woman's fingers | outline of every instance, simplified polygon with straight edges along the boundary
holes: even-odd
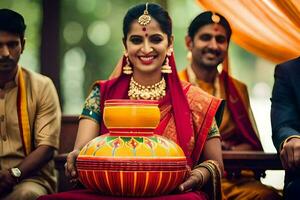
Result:
[[[202,171],[200,169],[196,168],[197,169],[194,169],[189,173],[190,175],[184,183],[183,183],[179,186],[179,190],[182,192],[184,191],[188,191],[196,187],[199,188],[202,186],[204,179],[204,175]]]
[[[76,164],[75,166],[76,159],[79,153],[80,152],[76,150],[71,152],[70,152],[67,157],[67,161],[65,165],[65,173],[67,177],[77,178],[75,177],[77,177]]]
[[[186,181],[179,186],[179,190],[182,192],[190,190],[198,184],[199,180],[196,176],[191,175]]]

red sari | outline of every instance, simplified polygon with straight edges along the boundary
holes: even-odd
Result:
[[[159,105],[161,113],[161,121],[154,133],[159,134],[171,139],[180,145],[184,152],[191,168],[193,168],[199,161],[207,136],[212,124],[215,115],[221,102],[222,101],[210,95],[186,82],[180,82],[177,73],[174,60],[172,55],[169,62],[173,72],[164,76],[167,82],[167,89],[166,96],[160,100]],[[104,103],[106,100],[113,99],[129,99],[128,95],[128,91],[130,80],[130,76],[128,75],[121,74],[122,67],[125,66],[125,59],[123,58],[122,64],[116,67],[114,78],[109,80],[96,82],[100,87],[101,101],[100,105],[101,113],[103,113]],[[60,199],[103,199],[101,200],[126,199],[125,197],[121,198],[108,196],[103,196],[97,193],[87,190],[83,190],[79,191],[73,191],[40,197],[39,200]],[[204,200],[208,199],[208,195],[200,191],[193,191],[180,194],[172,194],[158,197],[136,198],[127,198],[130,199],[144,199],[159,200],[163,199],[168,200],[189,199],[200,200]],[[108,131],[103,122],[101,122],[100,133],[107,133]]]
[[[210,95],[186,82],[181,82],[178,77],[173,55],[168,59],[172,70],[172,74],[165,74],[165,78],[167,83],[167,89],[166,96],[162,99],[160,101],[159,105],[161,113],[161,121],[154,133],[159,134],[171,139],[179,144],[183,150],[188,160],[188,162],[191,168],[197,164],[198,162],[209,131],[215,115],[221,102],[221,100]],[[100,81],[95,84],[99,84],[101,97],[100,113],[103,113],[104,103],[106,100],[113,99],[129,99],[128,94],[129,84],[131,76],[122,74],[121,71],[126,62],[124,57],[122,63],[117,66],[112,79],[105,81]],[[104,133],[109,132],[102,121],[100,133]]]

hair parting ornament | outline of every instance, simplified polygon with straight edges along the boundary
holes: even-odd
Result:
[[[217,14],[213,12],[211,18],[211,20],[215,23],[219,23],[220,22],[220,18]]]
[[[138,23],[143,26],[144,26],[148,25],[151,21],[151,17],[148,12],[148,1],[146,4],[146,7],[143,13],[138,19]]]

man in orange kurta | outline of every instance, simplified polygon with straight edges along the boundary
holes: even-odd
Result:
[[[217,13],[205,12],[198,15],[191,23],[188,29],[188,34],[186,37],[186,45],[191,53],[191,64],[186,67],[183,71],[179,73],[179,77],[183,80],[189,81],[194,85],[198,86],[207,92],[217,97],[227,100],[227,104],[224,111],[223,120],[219,128],[222,139],[222,150],[240,151],[245,150],[249,151],[254,150],[263,151],[262,147],[258,137],[258,133],[252,112],[250,107],[250,103],[247,88],[245,84],[235,79],[229,75],[225,64],[221,73],[219,73],[217,68],[219,64],[226,61],[229,42],[231,34],[231,29],[227,20],[222,16]],[[272,188],[264,185],[254,177],[254,173],[250,171],[243,171],[233,173],[227,172],[226,176],[222,181],[222,186],[223,194],[225,199],[281,199],[280,195]]]

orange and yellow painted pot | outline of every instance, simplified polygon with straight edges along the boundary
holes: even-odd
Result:
[[[99,136],[88,143],[81,151],[77,159],[77,168],[80,180],[85,186],[93,190],[106,194],[121,196],[154,196],[171,193],[180,183],[182,183],[187,172],[187,162],[184,154],[181,148],[174,142],[160,135],[153,134],[153,131],[159,122],[160,114],[157,101],[131,100],[109,100],[105,102],[104,117],[105,124],[109,130],[109,133]]]

